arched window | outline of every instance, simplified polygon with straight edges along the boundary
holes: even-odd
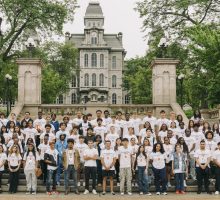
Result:
[[[73,74],[72,79],[71,86],[73,87],[77,87],[76,76],[74,75]]]
[[[85,74],[84,79],[84,86],[89,86],[89,74]]]
[[[99,86],[104,86],[104,74],[100,74],[99,77]]]
[[[84,67],[88,67],[88,54],[85,54],[84,57]]]
[[[113,88],[117,87],[117,84],[116,75],[113,75],[112,78],[112,86]]]
[[[64,101],[63,96],[64,95],[59,95],[58,100],[57,104],[58,103],[59,104],[63,104],[63,99]]]
[[[112,68],[115,69],[116,69],[116,56],[113,56],[112,59]]]
[[[112,104],[116,104],[117,102],[117,96],[114,92],[112,95]]]
[[[125,95],[125,104],[129,104],[130,102],[130,97],[127,95]]]
[[[96,53],[92,53],[91,58],[92,63],[92,67],[97,67],[97,54]]]
[[[96,86],[96,74],[92,74],[92,86]]]
[[[100,54],[100,67],[103,68],[104,66],[104,55],[102,54]]]
[[[77,102],[76,94],[74,93],[72,93],[71,100],[71,104],[76,104]]]

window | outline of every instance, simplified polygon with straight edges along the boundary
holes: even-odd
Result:
[[[72,93],[71,100],[71,104],[76,104],[77,102],[76,94],[74,93]]]
[[[59,95],[58,100],[57,104],[58,103],[59,104],[63,104],[63,95]]]
[[[92,67],[97,67],[97,54],[96,53],[92,53],[91,57],[92,63]]]
[[[104,96],[101,96],[100,101],[103,102],[104,102]]]
[[[89,86],[89,75],[87,74],[85,74],[84,79],[84,86]]]
[[[96,45],[97,43],[97,37],[92,37],[91,39],[91,43],[92,45]]]
[[[71,87],[77,87],[76,81],[76,77],[77,76],[73,75],[71,85]]]
[[[85,54],[84,57],[84,67],[88,67],[88,54]]]
[[[102,54],[100,54],[100,67],[103,68],[104,66],[104,55]]]
[[[127,95],[125,95],[125,104],[129,104],[130,102],[130,97]]]
[[[113,56],[112,59],[112,68],[115,69],[116,69],[116,56]]]
[[[117,97],[115,93],[113,93],[112,96],[112,104],[116,104],[117,102]]]
[[[104,74],[100,74],[99,77],[99,86],[104,86]]]
[[[96,86],[96,74],[92,74],[92,86]]]
[[[93,94],[92,97],[92,101],[97,101],[97,95]]]
[[[114,89],[117,85],[116,75],[113,75],[112,78],[112,86]]]

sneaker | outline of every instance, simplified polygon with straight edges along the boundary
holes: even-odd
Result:
[[[27,195],[31,194],[31,191],[27,191],[26,194]]]
[[[160,195],[160,192],[156,192],[156,195]]]
[[[167,195],[167,193],[165,192],[163,192],[162,195]]]
[[[85,182],[83,182],[83,186],[85,187]]]
[[[197,191],[197,194],[201,194],[201,191]]]
[[[178,192],[181,194],[185,194],[185,192],[183,191]]]
[[[184,180],[184,187],[187,187],[186,180]]]
[[[179,190],[176,190],[176,194],[180,194]]]
[[[80,181],[79,183],[78,181],[77,186],[80,187],[81,185]]]
[[[117,182],[117,186],[120,186],[120,184],[121,183]]]
[[[107,193],[103,191],[102,194],[103,195],[105,195]]]
[[[217,191],[216,190],[215,195],[219,195],[219,191]]]
[[[168,181],[167,187],[171,187],[171,183],[169,182]]]
[[[57,186],[60,186],[60,182],[57,182]]]
[[[51,192],[53,193],[51,194],[58,195],[59,195],[59,192],[55,190]]]
[[[97,195],[97,193],[95,189],[93,189],[92,192],[94,195]]]
[[[130,192],[128,192],[128,195],[131,196],[133,194]]]
[[[143,195],[143,192],[138,193],[141,195]]]
[[[206,193],[212,195],[212,192],[209,191]]]
[[[121,193],[122,197],[124,194],[122,191]]]
[[[113,192],[110,193],[113,195],[115,195],[115,193]]]
[[[89,192],[87,189],[86,189],[83,194],[85,195],[90,193]]]
[[[148,196],[150,196],[153,195],[149,192],[145,194]]]
[[[32,195],[36,195],[37,194],[35,190],[33,193],[32,191]]]

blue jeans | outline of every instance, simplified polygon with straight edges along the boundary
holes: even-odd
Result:
[[[62,157],[60,155],[58,160],[57,167],[58,165],[57,170],[56,181],[59,182],[60,182],[60,178],[63,167],[62,161]]]
[[[138,180],[139,188],[139,192],[148,193],[148,177],[146,173],[145,175],[145,168],[147,167],[139,167],[138,165]]]
[[[164,167],[163,169],[159,169],[152,167],[154,175],[154,183],[156,188],[156,192],[166,192],[167,188],[166,187],[166,168]],[[160,185],[162,184],[162,190],[160,186]]]
[[[175,175],[176,189],[176,190],[183,191],[184,191],[184,173],[176,173]]]
[[[73,186],[74,186],[76,191],[78,190],[77,187],[77,171],[75,170],[74,165],[69,165],[67,169],[67,170],[64,171],[64,180],[65,190],[68,190],[69,184],[70,176],[72,173],[73,182]]]
[[[56,172],[58,171],[54,170],[49,170],[47,171],[47,175],[46,188],[47,192],[51,192],[51,183],[52,185],[52,190],[55,190],[56,188]],[[53,184],[52,182],[53,180]]]

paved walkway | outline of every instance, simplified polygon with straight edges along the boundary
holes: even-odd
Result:
[[[195,193],[190,193],[183,195],[177,195],[174,193],[170,193],[166,196],[157,196],[154,194],[151,196],[141,196],[137,194],[130,196],[127,195],[121,196],[118,194],[114,196],[108,194],[104,196],[102,195],[94,195],[90,194],[88,195],[84,195],[82,194],[78,196],[79,195],[70,194],[66,197],[64,194],[48,196],[45,194],[39,193],[41,194],[33,195],[26,195],[22,193],[17,193],[16,195],[4,194],[0,194],[0,200],[40,200],[51,199],[55,199],[60,200],[58,199],[73,200],[96,200],[100,199],[107,200],[115,200],[115,198],[122,200],[148,200],[146,199],[153,200],[162,200],[160,199],[169,200],[176,200],[178,197],[178,200],[215,200],[220,199],[220,195],[210,195],[204,194],[198,195]]]

